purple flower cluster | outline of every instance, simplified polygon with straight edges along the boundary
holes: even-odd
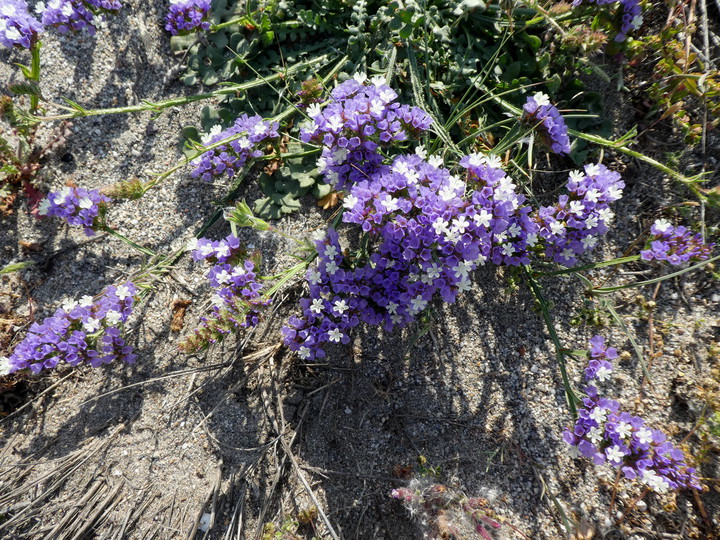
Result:
[[[365,84],[365,76],[357,76],[338,85],[330,94],[331,101],[324,109],[316,104],[310,105],[307,112],[312,120],[309,126],[301,130],[301,141],[321,145],[323,150],[318,162],[318,168],[327,183],[339,189],[357,182],[373,173],[383,160],[380,149],[418,136],[429,128],[432,120],[421,108],[398,104],[397,93],[384,83],[384,77],[374,78],[370,85]]]
[[[584,167],[584,172],[574,171],[570,173],[567,187],[569,194],[560,196],[557,205],[539,208],[536,218],[539,228],[539,235],[545,242],[545,250],[546,256],[565,266],[574,266],[578,257],[595,246],[599,237],[607,232],[609,222],[613,215],[608,205],[620,198],[625,185],[618,173],[611,171],[601,164],[589,164]]]
[[[568,244],[564,236],[545,239],[539,236],[542,221],[525,202],[525,197],[516,191],[516,186],[501,168],[497,158],[475,154],[464,157],[459,164],[467,170],[464,180],[439,167],[439,159],[424,160],[418,153],[396,157],[390,165],[379,164],[373,174],[352,184],[344,198],[343,222],[357,224],[368,236],[371,253],[358,257],[344,257],[337,232],[331,229],[326,237],[316,242],[318,265],[306,274],[311,287],[309,297],[301,300],[302,316],[292,318],[284,329],[285,343],[305,360],[324,356],[324,344],[349,342],[348,330],[362,322],[382,326],[388,330],[410,324],[437,296],[452,304],[460,292],[470,289],[472,271],[487,261],[507,265],[529,264],[531,251],[545,249],[552,254],[565,248],[546,248],[547,243],[559,239]],[[601,197],[604,204],[610,184],[597,181],[606,172],[595,165],[583,189],[570,183],[572,195],[582,198],[589,189],[604,187]],[[604,232],[597,223],[591,230],[597,234]]]
[[[551,104],[547,95],[543,93],[537,93],[533,96],[528,97],[527,101],[523,108],[524,113],[522,119],[525,122],[531,125],[536,129],[545,145],[556,154],[569,154],[570,150],[570,144],[567,127],[562,116],[556,107]]]
[[[211,4],[211,0],[171,0],[170,9],[166,16],[166,22],[165,29],[173,35],[182,35],[201,30],[207,30],[211,27],[207,19]]]
[[[44,369],[53,369],[62,361],[74,366],[84,362],[94,367],[109,363],[117,358],[132,364],[137,356],[132,353],[132,347],[126,345],[122,335],[122,326],[131,314],[136,288],[133,283],[129,282],[117,287],[109,286],[103,296],[96,301],[90,296],[83,296],[79,302],[68,300],[50,317],[44,320],[41,324],[35,323],[30,327],[28,335],[17,347],[8,359],[11,372],[29,367],[34,374]]]
[[[199,177],[205,181],[210,181],[215,176],[226,174],[232,178],[238,169],[242,168],[249,159],[263,156],[263,150],[259,148],[261,144],[279,136],[278,132],[279,124],[264,121],[258,114],[250,118],[244,113],[241,117],[237,118],[233,126],[223,131],[218,125],[202,139],[203,145],[211,145],[228,138],[245,133],[243,136],[204,153],[191,163],[195,168],[191,175],[195,178]]]
[[[621,27],[620,32],[613,38],[617,42],[621,42],[625,40],[630,31],[638,29],[643,24],[642,12],[642,8],[640,4],[640,0],[620,0],[623,12],[621,18]],[[614,2],[617,0],[573,0],[573,6],[578,6],[586,2],[594,3],[598,5],[606,5]]]
[[[38,214],[42,216],[57,217],[65,219],[72,226],[83,226],[86,235],[90,236],[94,235],[95,218],[99,215],[101,205],[111,201],[108,197],[95,190],[67,187],[59,192],[50,193],[39,205]]]
[[[270,304],[270,299],[261,294],[263,285],[258,282],[253,261],[247,259],[243,260],[246,253],[237,237],[230,235],[223,240],[215,241],[203,238],[192,243],[192,258],[197,261],[204,260],[214,264],[208,273],[208,278],[212,287],[217,291],[212,300],[213,307],[211,317],[201,319],[201,326],[196,332],[197,341],[203,344],[213,343],[235,330],[256,326],[259,322],[262,308]]]
[[[6,47],[11,47],[16,46],[29,49],[33,44],[39,34],[43,32],[43,26],[29,12],[26,0],[3,0],[0,10],[0,44]]]
[[[672,445],[661,431],[648,428],[643,419],[622,411],[619,402],[599,396],[597,386],[589,383],[585,389],[587,395],[579,412],[579,417],[573,429],[565,430],[564,440],[570,444],[576,457],[581,455],[591,459],[598,465],[608,463],[621,470],[627,479],[635,479],[655,492],[664,493],[668,491],[686,488],[702,490],[695,469],[687,466],[683,452]],[[596,380],[604,381],[613,369],[609,361],[618,355],[614,348],[606,348],[603,337],[597,336],[591,339],[590,364],[586,372],[586,382],[592,383]]]
[[[56,27],[61,34],[65,34],[70,31],[77,32],[84,29],[91,35],[95,35],[95,16],[99,13],[116,13],[123,7],[119,0],[48,0],[47,3],[39,2],[34,10],[41,16],[42,25]]]
[[[666,220],[655,220],[651,228],[652,237],[649,248],[641,251],[640,255],[643,260],[650,261],[654,260],[665,261],[673,265],[678,265],[690,261],[699,261],[708,259],[715,244],[705,244],[701,234],[696,234],[682,226],[674,227]]]

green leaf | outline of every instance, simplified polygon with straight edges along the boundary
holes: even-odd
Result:
[[[194,34],[188,34],[190,35],[178,36],[172,36],[170,39],[170,43],[171,51],[176,53],[179,52],[183,52],[189,49],[193,45],[197,42],[197,36]]]
[[[412,34],[413,30],[413,26],[409,24],[405,24],[399,32],[400,37],[404,39],[408,39]]]
[[[38,97],[42,97],[41,91],[39,86],[36,82],[32,81],[25,81],[25,82],[13,84],[8,87],[10,91],[16,94],[21,95],[29,95]]]

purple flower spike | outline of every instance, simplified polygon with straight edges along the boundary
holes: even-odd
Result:
[[[19,47],[29,49],[36,40],[38,35],[43,32],[43,25],[38,21],[29,13],[26,0],[4,0],[0,6],[0,44],[6,47]]]
[[[715,245],[714,243],[705,244],[701,234],[696,234],[682,226],[674,227],[666,220],[661,219],[655,221],[651,228],[652,236],[649,241],[649,248],[640,252],[641,258],[646,261],[664,261],[676,266],[690,261],[694,262],[708,259]]]
[[[686,464],[684,454],[667,441],[665,434],[658,430],[649,429],[641,418],[622,411],[618,402],[601,397],[594,385],[588,385],[585,389],[587,395],[578,411],[578,419],[573,428],[565,431],[563,438],[572,447],[575,458],[581,455],[593,460],[597,464],[608,463],[621,470],[627,479],[636,480],[654,491],[661,493],[681,489],[702,489],[695,470]],[[591,359],[586,370],[586,381],[590,383],[596,379],[603,383],[612,369],[609,360],[618,356],[614,348],[605,346],[605,338],[596,335],[590,341],[589,355]]]
[[[211,0],[171,0],[171,5],[167,15],[165,29],[173,35],[183,35],[201,30],[209,30],[210,24],[207,20],[211,4]]]
[[[553,152],[557,154],[569,154],[570,150],[570,144],[567,127],[562,116],[556,107],[551,104],[547,95],[543,93],[536,93],[534,96],[528,97],[526,104],[523,107],[524,112],[522,120],[531,125],[536,129],[546,146]]]
[[[91,236],[95,234],[93,228],[95,224],[95,219],[100,211],[100,205],[107,203],[110,199],[96,190],[88,190],[81,188],[73,188],[67,187],[59,192],[50,193],[47,198],[42,201],[39,206],[38,214],[43,216],[64,218],[71,226],[83,226],[86,235]]]
[[[97,13],[117,13],[122,7],[121,2],[114,0],[49,0],[45,2],[39,2],[34,10],[41,15],[42,23],[46,26],[55,26],[62,35],[70,32],[78,32],[84,29],[91,35],[96,34],[95,19]]]
[[[17,346],[8,360],[11,372],[28,368],[34,373],[38,373],[42,370],[55,368],[61,361],[73,366],[83,363],[96,367],[108,363],[118,358],[128,363],[133,363],[136,357],[132,348],[126,344],[122,336],[122,327],[132,313],[132,309],[137,290],[133,283],[129,282],[117,287],[110,286],[97,301],[90,296],[84,296],[78,301],[68,300],[50,317],[44,320],[41,324],[35,323],[30,327],[27,337]]]
[[[640,4],[640,0],[620,0],[623,12],[620,32],[613,38],[617,42],[621,42],[625,40],[628,33],[639,28],[643,24],[642,9]],[[599,5],[606,5],[614,2],[617,0],[573,0],[573,6],[577,6],[587,2]]]
[[[203,145],[211,145],[227,138],[245,133],[242,137],[208,151],[192,162],[195,169],[190,175],[195,178],[199,177],[205,181],[210,181],[213,177],[226,174],[231,178],[251,159],[263,156],[262,145],[279,136],[278,132],[279,124],[264,121],[258,114],[250,118],[245,113],[241,117],[237,118],[233,126],[223,131],[217,126],[202,138]]]

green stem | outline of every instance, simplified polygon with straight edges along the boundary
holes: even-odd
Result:
[[[542,290],[538,282],[534,279],[532,270],[528,265],[524,269],[526,277],[532,291],[540,306],[545,323],[556,350],[556,356],[560,369],[563,382],[563,386],[565,391],[567,404],[574,419],[577,419],[577,405],[580,401],[574,392],[568,376],[565,359],[565,350],[561,344],[550,313],[548,304],[542,293]]]
[[[194,102],[245,91],[262,86],[272,81],[279,80],[308,66],[326,60],[325,55],[290,67],[284,72],[268,76],[245,83],[222,87],[212,92],[190,96],[176,98],[155,102],[144,100],[141,104],[130,106],[111,108],[88,109],[73,107],[73,112],[65,114],[43,117],[38,120],[45,121],[61,120],[81,117],[96,116],[110,114],[119,114],[149,111],[159,112],[170,107],[186,105]]]
[[[618,265],[636,261],[640,259],[640,255],[635,255],[624,257],[598,263],[592,263],[578,267],[568,268],[561,270],[545,272],[541,271],[537,271],[534,273],[534,277],[541,277],[563,275],[571,273],[577,273],[582,271]]]
[[[157,253],[150,249],[142,246],[131,240],[122,234],[106,225],[102,227],[101,226],[100,230],[114,236],[127,244],[137,250],[149,256],[153,257],[157,255]]]
[[[31,45],[31,66],[29,80],[37,83],[40,79],[40,54],[41,42],[38,40]],[[30,98],[31,107],[30,108],[30,113],[34,114],[37,110],[39,102],[39,96],[31,93]]]
[[[594,288],[589,291],[593,294],[608,294],[620,290],[636,287],[640,287],[656,283],[688,273],[720,259],[720,255],[717,256],[682,270],[656,278],[625,285],[602,288]]]

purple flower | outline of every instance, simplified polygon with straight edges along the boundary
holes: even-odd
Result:
[[[233,126],[223,131],[217,126],[203,138],[203,144],[210,145],[231,137],[244,134],[232,141],[204,153],[198,158],[191,162],[195,168],[191,175],[195,178],[199,177],[205,181],[209,181],[215,176],[226,174],[231,177],[251,159],[263,156],[262,145],[279,136],[278,132],[279,124],[267,122],[257,115],[250,117],[244,113],[241,117],[237,118]]]
[[[619,42],[624,41],[630,31],[638,29],[643,24],[642,12],[642,8],[640,4],[640,0],[620,0],[623,12],[621,18],[621,28],[619,33],[615,36],[614,41]],[[585,2],[594,3],[598,5],[606,5],[614,2],[617,0],[573,0],[573,6],[578,6]]]
[[[133,283],[128,282],[117,287],[111,285],[97,301],[90,296],[84,296],[79,301],[67,300],[55,313],[40,324],[34,323],[30,328],[27,336],[16,348],[8,360],[11,372],[29,367],[34,374],[42,370],[55,368],[62,361],[74,366],[84,362],[94,367],[109,363],[117,358],[132,364],[136,358],[131,347],[126,344],[122,336],[122,327],[132,313],[132,308],[137,290]]]
[[[43,32],[43,25],[29,13],[26,0],[3,0],[0,10],[0,44],[6,47],[11,47],[16,46],[28,49],[33,45],[36,40],[38,35]]]
[[[193,260],[205,260],[214,264],[208,273],[208,278],[215,291],[212,301],[212,310],[210,316],[202,318],[200,326],[195,332],[195,337],[188,339],[183,348],[190,350],[196,350],[221,340],[225,335],[237,330],[256,326],[259,322],[263,308],[270,304],[271,299],[262,294],[263,285],[259,283],[255,270],[255,262],[245,258],[247,253],[236,236],[231,235],[222,240],[214,241],[203,238],[196,240],[191,246]]]
[[[649,247],[639,253],[644,261],[665,261],[676,266],[689,261],[699,261],[708,259],[715,245],[714,243],[705,244],[701,234],[696,234],[682,226],[674,227],[666,220],[661,219],[655,221],[651,228],[652,236],[649,241]]]
[[[665,434],[658,430],[649,430],[643,419],[622,410],[618,402],[601,397],[594,385],[588,385],[585,389],[587,395],[578,411],[578,418],[573,428],[565,431],[563,438],[573,449],[576,456],[582,455],[593,460],[597,464],[608,463],[621,470],[626,478],[638,481],[654,491],[662,493],[680,489],[702,489],[695,470],[686,464],[684,454],[667,441]],[[612,371],[612,366],[608,360],[617,357],[617,352],[614,348],[606,347],[604,338],[595,335],[590,341],[589,355],[591,359],[586,370],[586,381],[591,382],[596,378],[602,382],[606,378],[601,376],[602,370]]]
[[[96,190],[89,190],[81,188],[73,188],[67,187],[59,192],[50,193],[39,205],[38,214],[43,216],[64,218],[71,226],[83,226],[86,235],[90,236],[94,235],[95,219],[100,212],[100,207],[111,200]]]
[[[526,104],[523,107],[524,114],[521,120],[532,126],[539,134],[545,145],[556,154],[569,154],[570,150],[570,144],[567,127],[562,116],[556,107],[550,104],[548,96],[542,93],[536,93],[534,96],[528,97]]]
[[[99,13],[117,13],[122,7],[121,2],[114,0],[49,0],[45,2],[39,2],[34,10],[41,15],[42,23],[46,26],[55,26],[62,35],[70,31],[77,32],[84,29],[91,35],[95,35],[95,16]]]
[[[173,35],[182,35],[201,30],[207,30],[211,27],[207,19],[211,4],[211,0],[171,0],[169,11],[166,16],[166,20],[165,29]]]

